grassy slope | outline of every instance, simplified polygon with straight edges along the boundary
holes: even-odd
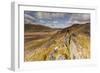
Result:
[[[90,58],[90,33],[89,35],[90,31],[90,27],[89,24],[80,25],[76,24],[68,28],[63,29],[62,31],[58,31],[58,32],[48,36],[45,38],[40,38],[37,40],[33,40],[27,43],[25,43],[25,61],[35,61],[50,60],[50,56],[53,55],[54,59],[58,59],[59,55],[63,56],[66,59],[79,59]],[[57,47],[57,52],[54,52],[56,47]],[[69,38],[71,35],[71,39]],[[70,44],[69,42],[70,39]]]

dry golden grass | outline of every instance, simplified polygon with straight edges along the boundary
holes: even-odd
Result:
[[[46,35],[48,36],[44,38],[40,37],[38,39],[29,41],[24,43],[26,44],[24,45],[25,49],[24,57],[26,62],[29,61],[39,61],[52,60],[49,58],[53,56],[54,57],[54,61],[55,60],[59,59],[60,56],[63,57],[68,60],[69,59],[86,59],[90,58],[90,36],[86,34],[88,33],[85,32],[89,32],[89,29],[86,29],[85,31],[85,26],[86,28],[85,24],[84,26],[82,25],[81,27],[81,25],[76,27],[75,26],[71,28],[70,27],[70,32],[64,31],[61,33],[60,34],[60,30],[58,34],[57,30],[55,33],[54,31],[52,32],[47,33],[47,32],[39,32],[42,36],[46,36]],[[31,32],[30,35],[36,35],[34,34],[38,35],[38,33],[34,32],[36,33],[35,34]],[[44,33],[42,34],[40,33]],[[50,33],[50,35],[48,34]],[[73,34],[74,32],[74,36]],[[58,49],[55,49],[56,48]]]

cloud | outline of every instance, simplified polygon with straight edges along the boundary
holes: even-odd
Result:
[[[32,16],[28,14],[24,14],[24,23],[27,24],[35,22],[34,23],[36,22],[36,18],[35,18]]]
[[[50,19],[57,18],[64,17],[65,14],[64,13],[60,13],[50,12],[37,12],[36,15],[37,18],[40,19]]]
[[[76,24],[77,23],[82,24],[90,22],[90,14],[86,13],[67,13],[53,12],[46,12],[32,11],[25,11],[24,16],[24,23],[38,24],[48,26],[54,28],[52,27],[63,28],[73,25],[71,24]]]
[[[66,23],[70,24],[81,23],[79,24],[84,23],[89,23],[90,21],[90,14],[82,13],[74,13],[76,14],[72,14],[68,22]]]
[[[24,14],[24,18],[29,19],[35,19],[35,18],[28,14]]]

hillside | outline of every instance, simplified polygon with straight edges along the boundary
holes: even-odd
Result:
[[[38,24],[25,24],[24,29],[25,27],[24,31],[27,32],[41,32],[39,31],[47,32],[57,30],[61,30],[59,29],[51,28],[47,26],[45,26]]]
[[[38,30],[38,29],[42,30],[43,28],[43,31],[41,31],[42,34],[39,33],[38,36],[40,35],[41,36],[36,39],[32,39],[36,34],[37,33],[32,32],[31,34],[34,36],[27,42],[25,42],[25,61],[35,61],[50,60],[65,60],[70,59],[68,60],[73,59],[89,59],[90,57],[90,23],[85,23],[87,24],[74,24],[71,26],[63,29],[57,30],[56,29],[54,30],[50,28],[43,26],[42,28],[42,26],[38,28],[32,27],[30,25],[31,29]],[[42,32],[46,30],[48,30],[48,31],[44,32]],[[48,32],[49,30],[49,33]]]

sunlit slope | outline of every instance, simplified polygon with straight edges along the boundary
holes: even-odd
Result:
[[[35,35],[36,37],[36,31],[35,33],[33,32],[32,31],[33,38],[32,36],[30,41],[26,42],[25,43],[25,51],[24,55],[25,61],[36,61],[51,60],[65,60],[69,59],[67,60],[74,59],[89,59],[90,57],[90,24],[88,23],[84,24],[75,24],[69,27],[62,29],[59,30],[49,29],[49,31],[43,32],[44,31],[39,31],[40,33],[38,34],[38,31],[37,34],[38,36],[39,34],[40,36],[39,38],[35,39],[31,39],[34,38]],[[42,33],[45,34],[43,35],[42,34]],[[42,35],[42,38],[41,36],[41,35]]]

